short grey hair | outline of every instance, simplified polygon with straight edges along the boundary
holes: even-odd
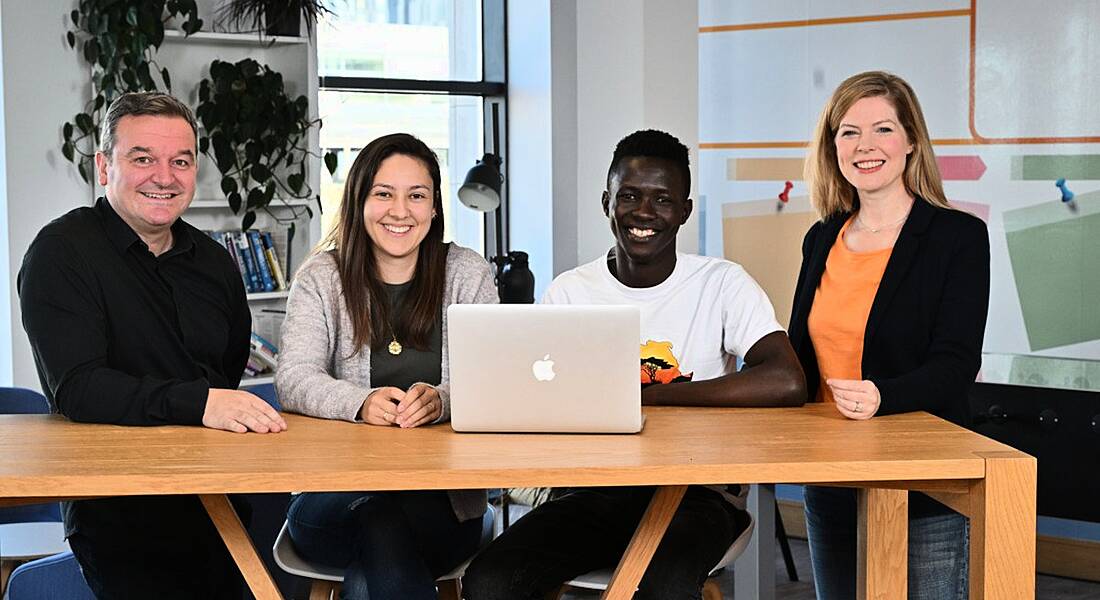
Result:
[[[103,123],[100,150],[110,160],[115,145],[118,124],[125,116],[162,116],[183,118],[190,126],[196,138],[197,147],[198,125],[193,112],[187,105],[167,93],[155,92],[134,92],[122,94],[111,103],[107,110]]]

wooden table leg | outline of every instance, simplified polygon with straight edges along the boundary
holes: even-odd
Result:
[[[270,574],[267,570],[227,496],[222,494],[199,495],[202,502],[243,576],[247,585],[257,600],[284,600]]]
[[[687,486],[662,486],[657,488],[646,511],[641,520],[619,564],[614,571],[609,586],[601,597],[602,600],[631,600],[644,573],[687,489]]]
[[[1035,599],[1037,480],[1037,462],[1035,458],[1019,452],[982,453],[986,461],[986,478],[971,484],[970,557],[970,600],[1028,599]]]
[[[859,600],[905,600],[907,596],[908,522],[908,491],[903,490],[872,488],[858,490],[857,579],[857,593]]]

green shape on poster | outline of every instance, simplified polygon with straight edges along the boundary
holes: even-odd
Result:
[[[1100,391],[1100,370],[1100,362],[1054,357],[1021,355],[1012,357],[1011,372],[1007,384],[1066,389],[1076,389],[1090,391]]]
[[[1077,195],[1078,210],[1074,212],[1055,199],[1033,206],[1003,213],[1009,253],[1029,343],[1033,351],[1100,339],[1100,311],[1097,306],[1100,295],[1100,191]]]
[[[1011,175],[1014,180],[1047,180],[1054,181],[1061,178],[1069,180],[1100,180],[1100,155],[1095,154],[1091,155],[1083,154],[1079,155],[1025,155],[1012,157],[1011,164]]]

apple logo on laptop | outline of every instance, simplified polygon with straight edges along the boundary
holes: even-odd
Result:
[[[556,377],[556,373],[554,371],[554,361],[550,359],[550,355],[548,354],[541,360],[535,361],[532,365],[532,372],[535,378],[540,381],[551,381]]]

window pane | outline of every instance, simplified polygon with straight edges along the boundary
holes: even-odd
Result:
[[[324,123],[320,131],[320,144],[324,152],[331,150],[338,154],[338,166],[334,177],[323,171],[321,197],[323,235],[328,233],[337,215],[348,170],[361,149],[373,139],[389,133],[404,132],[416,135],[435,151],[440,160],[445,226],[445,238],[483,253],[484,238],[483,215],[461,205],[456,192],[463,182],[466,173],[482,155],[483,141],[483,103],[480,97],[421,94],[391,94],[321,90],[319,94],[319,111]]]
[[[336,3],[334,10],[337,14],[318,23],[318,67],[320,76],[371,77],[434,80],[480,81],[482,77],[481,0],[348,0],[344,3]]]

